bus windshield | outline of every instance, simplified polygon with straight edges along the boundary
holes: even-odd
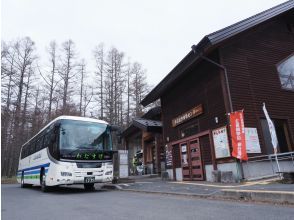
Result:
[[[81,121],[71,120],[61,120],[60,128],[59,133],[59,139],[60,157],[67,159],[80,159],[87,160],[104,159],[102,158],[98,158],[99,156],[98,152],[111,151],[112,147],[110,127],[106,124],[94,122]]]

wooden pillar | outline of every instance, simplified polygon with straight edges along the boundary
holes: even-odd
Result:
[[[161,143],[159,137],[159,135],[157,134],[155,134],[155,146],[156,152],[157,156],[156,154],[157,171],[158,174],[161,173],[161,166],[160,153],[160,149]]]
[[[141,144],[142,144],[143,158],[143,164],[146,165],[146,155],[147,157],[146,153],[147,153],[145,148],[144,135],[144,131],[142,131],[142,139],[141,137],[142,141]]]
[[[212,132],[213,131],[209,130],[209,137],[211,152],[211,156],[213,168],[215,170],[217,170],[217,165],[215,155],[215,151],[213,139]]]

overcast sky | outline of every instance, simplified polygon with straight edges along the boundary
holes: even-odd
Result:
[[[2,0],[1,15],[2,28],[1,35],[2,40],[8,41],[27,36],[31,37],[36,44],[39,56],[45,59],[45,49],[51,40],[55,40],[60,44],[69,38],[75,42],[80,58],[85,58],[88,63],[88,70],[93,71],[92,51],[95,46],[103,42],[107,48],[115,46],[129,57],[131,62],[137,61],[147,69],[148,82],[154,86],[166,76],[171,70],[190,50],[191,45],[198,43],[205,35],[232,24],[281,3],[286,0],[182,0],[175,1],[169,0],[75,0]]]

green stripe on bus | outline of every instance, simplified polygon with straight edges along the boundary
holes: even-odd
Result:
[[[40,177],[40,175],[28,175],[23,177],[25,178],[23,179],[39,179]]]

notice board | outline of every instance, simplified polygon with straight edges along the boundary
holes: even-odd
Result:
[[[225,126],[212,130],[214,146],[215,150],[215,155],[216,159],[220,158],[231,157],[230,152],[228,139],[227,130],[226,126]]]
[[[257,129],[255,128],[246,128],[245,126],[245,133],[246,145],[246,149],[247,153],[261,153],[261,150],[258,136]]]

